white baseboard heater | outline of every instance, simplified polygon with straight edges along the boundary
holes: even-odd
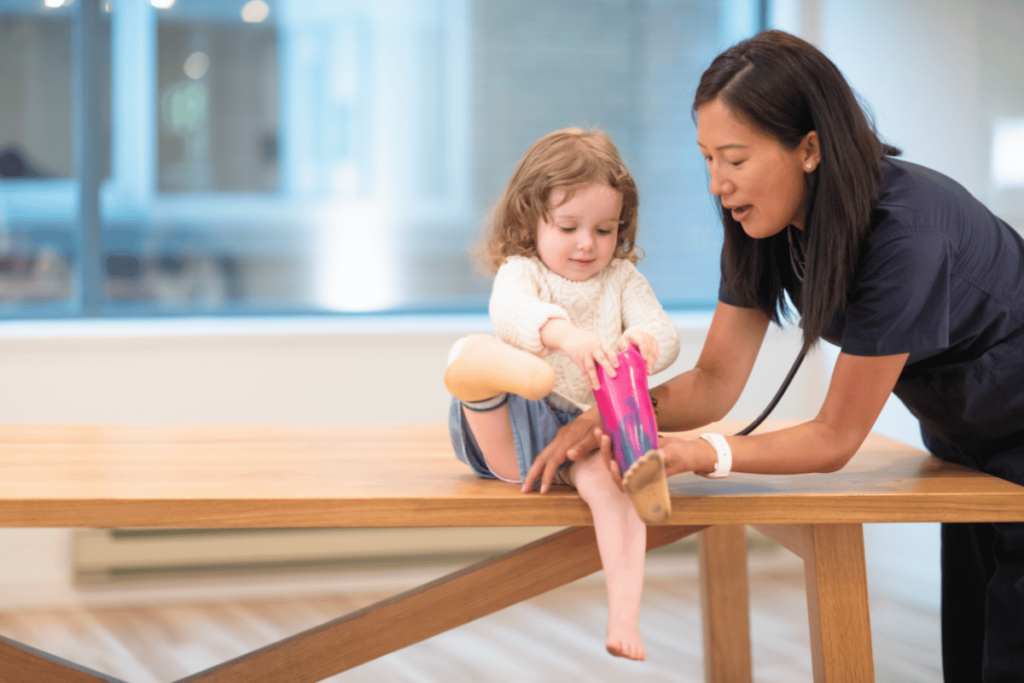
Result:
[[[561,527],[445,527],[439,528],[238,529],[75,529],[72,535],[72,559],[75,583],[92,585],[136,581],[140,579],[204,577],[231,575],[254,575],[288,572],[438,564],[482,558],[512,549],[555,532]]]

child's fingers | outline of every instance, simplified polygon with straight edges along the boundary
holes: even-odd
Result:
[[[619,365],[617,353],[607,344],[603,344],[594,351],[594,358],[605,370],[611,377],[616,377],[616,369]]]
[[[585,360],[582,368],[587,379],[588,385],[592,390],[596,390],[600,388],[600,384],[596,369],[595,359],[588,356]]]
[[[602,349],[606,355],[615,369],[619,366],[618,354],[610,345],[606,344],[602,344]]]
[[[609,377],[616,377],[616,372],[615,367],[612,363],[613,356],[609,356],[604,348],[599,347],[593,351],[591,355],[586,358],[586,366],[583,370],[587,376],[589,386],[593,390],[598,390],[600,387],[600,381],[597,372],[597,366],[599,365]]]
[[[651,374],[654,366],[659,356],[657,340],[652,336],[645,333],[635,333],[635,338],[633,340],[637,345],[648,369],[648,374]]]
[[[647,351],[645,358],[649,374],[652,374],[655,365],[659,356],[658,350],[656,345],[649,345]]]

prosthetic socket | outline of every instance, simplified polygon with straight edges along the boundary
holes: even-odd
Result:
[[[605,431],[612,440],[614,456],[622,474],[626,473],[635,462],[647,453],[658,448],[656,419],[648,388],[646,364],[636,346],[631,344],[629,348],[618,354],[619,366],[614,377],[608,377],[601,366],[596,367],[601,388],[594,392]]]

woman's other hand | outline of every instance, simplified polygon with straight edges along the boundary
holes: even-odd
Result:
[[[521,491],[526,494],[532,490],[539,477],[541,483],[540,492],[545,493],[549,490],[556,472],[566,459],[573,461],[589,456],[599,445],[599,439],[595,434],[601,434],[601,420],[596,407],[588,410],[560,429],[553,440],[539,454],[525,477]]]

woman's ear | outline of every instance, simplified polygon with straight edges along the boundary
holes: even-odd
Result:
[[[821,159],[820,154],[819,138],[817,132],[813,130],[806,134],[800,144],[804,167],[805,172],[812,172],[817,169]]]

